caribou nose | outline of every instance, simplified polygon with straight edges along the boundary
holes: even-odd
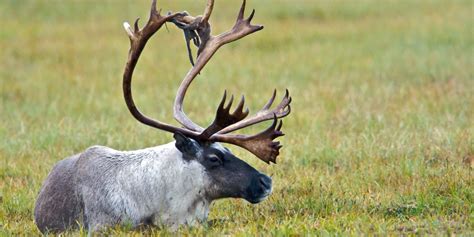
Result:
[[[261,175],[259,179],[260,185],[266,189],[267,190],[272,188],[272,179],[269,177],[265,175]]]

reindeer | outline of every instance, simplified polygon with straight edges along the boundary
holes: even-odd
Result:
[[[127,224],[136,227],[143,225],[167,226],[174,229],[181,225],[192,225],[205,221],[208,215],[210,204],[215,200],[225,198],[242,198],[253,204],[259,203],[272,193],[272,180],[232,154],[222,143],[232,144],[244,148],[266,163],[275,162],[281,147],[280,143],[273,139],[285,135],[280,131],[282,124],[281,119],[290,113],[291,98],[287,91],[280,104],[271,109],[275,98],[276,90],[262,109],[252,116],[248,118],[249,110],[244,108],[245,99],[243,95],[234,112],[230,112],[233,100],[233,95],[228,102],[226,92],[218,107],[214,120],[207,128],[203,128],[191,121],[183,111],[183,101],[189,85],[219,48],[224,45],[263,29],[263,26],[250,24],[255,10],[244,20],[245,0],[243,2],[234,25],[231,30],[216,36],[211,35],[209,20],[214,4],[214,0],[208,0],[203,16],[194,17],[185,12],[172,13],[162,16],[156,9],[156,0],[153,0],[148,22],[141,30],[136,19],[133,29],[126,21],[124,26],[130,40],[131,45],[123,76],[123,91],[127,107],[133,116],[140,122],[157,129],[173,133],[175,141],[164,145],[133,151],[118,151],[104,146],[93,146],[81,153],[72,156],[58,162],[47,177],[38,196],[34,212],[36,225],[42,233],[57,233],[83,225],[90,233],[110,226]],[[185,32],[188,49],[191,38],[198,48],[196,62],[187,74],[179,87],[174,104],[174,117],[184,127],[178,127],[149,118],[138,110],[132,96],[131,83],[134,70],[140,56],[147,42],[166,22],[173,23]],[[231,132],[268,120],[274,120],[270,127],[255,135],[236,135]]]

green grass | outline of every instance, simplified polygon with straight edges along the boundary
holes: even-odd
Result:
[[[472,167],[463,163],[465,157],[474,156],[474,50],[472,1],[434,1],[320,0],[249,0],[249,7],[257,10],[254,22],[266,25],[263,31],[221,49],[193,84],[185,102],[186,112],[202,126],[210,122],[224,89],[236,94],[245,93],[251,111],[258,109],[269,97],[274,87],[281,91],[288,87],[293,97],[293,112],[284,122],[283,152],[276,165],[268,166],[243,150],[231,147],[235,153],[274,178],[274,193],[263,203],[253,206],[241,200],[221,200],[213,204],[208,225],[179,229],[180,234],[224,234],[244,236],[267,234],[283,236],[295,234],[347,235],[375,233],[382,234],[453,234],[472,235],[474,227],[474,189]],[[39,235],[33,220],[33,205],[42,182],[56,162],[97,143],[122,150],[143,148],[171,141],[171,135],[141,125],[130,116],[121,95],[121,77],[129,46],[128,39],[121,25],[123,21],[132,21],[138,16],[146,20],[150,1],[116,1],[2,0],[0,4],[0,235]],[[169,33],[164,28],[150,42],[138,66],[134,86],[137,102],[145,113],[163,120],[172,121],[172,104],[176,90],[189,65],[181,32],[169,25]],[[240,1],[219,1],[211,21],[215,32],[221,32],[232,26]],[[201,14],[205,1],[161,1],[163,10],[187,10],[194,15]],[[112,234],[165,234],[169,232],[157,228],[131,232],[125,229],[111,229]],[[262,126],[245,131],[257,132]]]

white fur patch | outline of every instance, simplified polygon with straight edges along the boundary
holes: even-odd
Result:
[[[197,160],[185,161],[173,142],[165,145],[135,151],[117,152],[124,162],[130,162],[117,172],[113,178],[114,182],[109,183],[104,188],[108,190],[107,200],[115,210],[115,215],[120,216],[122,221],[127,220],[135,226],[145,219],[151,219],[155,225],[165,225],[175,228],[182,224],[192,225],[207,218],[210,202],[205,196],[205,191],[210,182],[203,166]],[[116,158],[118,162],[121,158]]]

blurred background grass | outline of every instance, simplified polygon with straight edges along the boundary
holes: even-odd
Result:
[[[210,123],[224,88],[237,95],[245,93],[251,111],[255,111],[265,103],[274,88],[282,92],[287,87],[293,98],[293,112],[284,122],[283,152],[277,165],[267,166],[245,151],[231,146],[235,153],[274,179],[274,194],[266,201],[254,207],[242,200],[223,200],[215,203],[210,216],[214,224],[178,230],[183,234],[223,234],[240,235],[271,234],[378,233],[383,234],[472,234],[474,221],[472,160],[474,155],[473,1],[343,0],[261,0],[248,2],[248,12],[254,7],[257,11],[254,23],[266,25],[264,30],[221,49],[193,84],[185,102],[186,112],[196,121],[203,125]],[[1,0],[0,5],[0,119],[0,235],[25,235],[38,234],[33,221],[32,212],[37,192],[55,162],[95,144],[104,145],[123,150],[154,146],[171,141],[171,135],[141,125],[130,116],[121,95],[121,75],[127,56],[129,43],[120,23],[140,17],[146,21],[150,1],[117,1]],[[164,28],[150,41],[137,68],[133,87],[138,105],[147,115],[171,122],[173,98],[180,82],[190,66],[181,32],[168,24],[169,32]],[[241,1],[217,1],[212,20],[214,34],[223,32],[232,26]],[[193,15],[201,14],[205,1],[192,0],[162,1],[158,2],[164,12],[187,10]],[[144,233],[167,233],[166,230],[150,229]],[[114,229],[111,234],[124,234],[123,229]],[[250,134],[263,127],[246,129]]]

